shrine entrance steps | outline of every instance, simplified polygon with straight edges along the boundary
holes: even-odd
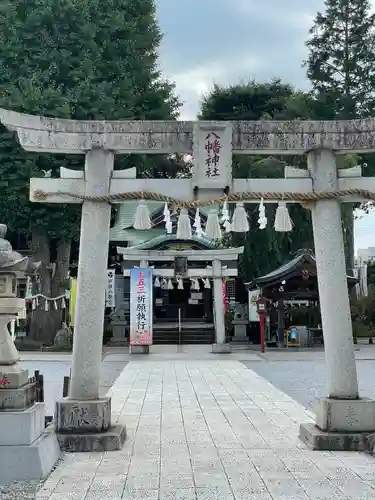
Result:
[[[214,325],[212,323],[194,322],[182,323],[181,328],[181,335],[179,332],[178,323],[167,322],[169,323],[156,323],[153,327],[153,344],[159,345],[162,344],[170,344],[174,345],[183,344],[210,344],[214,343],[215,335]]]

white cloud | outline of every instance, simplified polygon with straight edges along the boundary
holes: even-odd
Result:
[[[357,251],[360,247],[361,248],[375,247],[375,211],[372,211],[368,214],[366,214],[355,220],[354,231],[355,247]]]
[[[218,60],[205,65],[194,67],[189,70],[170,75],[170,79],[175,82],[177,92],[181,99],[184,105],[180,118],[183,120],[195,119],[199,109],[199,104],[204,94],[208,93],[215,83],[227,84],[237,80],[237,75],[244,73],[250,73],[256,69],[258,69],[262,66],[262,62],[258,57],[239,58],[234,58],[228,65],[227,61],[222,61]]]
[[[195,119],[202,95],[210,90],[214,84],[232,84],[254,78],[259,81],[266,81],[273,77],[279,77],[299,88],[309,88],[305,70],[301,66],[306,56],[305,41],[308,37],[308,31],[317,12],[324,10],[324,0],[313,0],[309,2],[298,0],[206,0],[202,1],[194,0],[158,0],[158,16],[161,28],[165,35],[160,51],[160,63],[164,75],[176,82],[177,92],[184,104],[181,114],[181,119]],[[355,221],[355,248],[364,248],[375,245],[375,212]],[[375,0],[372,1],[375,9]]]
[[[262,81],[275,77],[280,77],[298,87],[306,87],[305,70],[300,67],[306,55],[305,41],[316,9],[320,8],[323,0],[313,0],[314,5],[307,7],[298,0],[262,0],[261,3],[249,0],[223,0],[217,4],[214,0],[207,0],[200,2],[193,0],[188,5],[182,0],[174,0],[172,8],[169,0],[159,0],[159,19],[164,36],[160,51],[160,63],[164,74],[176,83],[178,93],[183,101],[182,118],[194,118],[199,109],[199,104],[203,93],[208,92],[214,83],[227,84],[253,78]]]
[[[233,7],[238,9],[241,14],[249,17],[249,21],[267,21],[271,24],[277,23],[282,29],[289,28],[296,29],[300,31],[308,31],[313,22],[315,15],[311,8],[307,8],[302,3],[298,2],[297,4],[292,0],[288,3],[294,4],[290,6],[286,5],[286,1],[276,3],[272,0],[262,0],[262,8],[260,8],[259,2],[247,0],[237,0],[237,2],[233,2]]]

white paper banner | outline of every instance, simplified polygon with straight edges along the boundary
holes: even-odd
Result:
[[[106,307],[114,308],[115,306],[115,270],[113,269],[108,269],[107,272],[107,279],[106,300]]]
[[[18,314],[18,319],[20,319],[24,320],[28,317],[27,316],[26,308],[23,308]]]
[[[250,323],[251,322],[259,322],[259,316],[257,310],[256,302],[259,297],[261,291],[257,290],[253,290],[248,292],[248,299],[249,314],[248,314]]]
[[[31,298],[33,294],[33,290],[32,281],[30,277],[27,277],[26,290],[25,294],[25,298],[26,300],[31,299]]]
[[[14,319],[12,319],[10,323],[10,330],[12,341],[16,340],[15,339],[15,332],[16,320]]]

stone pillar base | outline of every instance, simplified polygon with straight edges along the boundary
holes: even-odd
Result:
[[[13,446],[23,445],[30,445],[38,439],[43,433],[45,429],[45,416],[44,403],[35,403],[34,405],[21,411],[20,410],[0,412],[0,446],[5,445]]]
[[[27,385],[29,381],[29,377],[28,370],[22,369],[17,362],[16,364],[12,365],[0,365],[0,379],[5,379],[8,383],[1,389],[16,389],[21,387]]]
[[[117,425],[115,426],[111,426],[107,431],[100,433],[81,433],[77,434],[69,433],[57,433],[58,442],[61,450],[65,452],[92,452],[115,451],[121,450],[126,439],[126,429],[125,425]]]
[[[150,346],[148,345],[130,345],[129,348],[129,354],[149,354],[150,350]]]
[[[231,340],[231,343],[236,344],[249,344],[249,338],[245,335],[239,336],[241,335],[234,335]]]
[[[0,409],[8,411],[17,410],[23,410],[28,407],[32,406],[35,402],[35,383],[29,383],[21,387],[15,388],[2,388],[0,391]]]
[[[242,322],[242,320],[236,320],[236,322],[234,325],[234,334],[231,339],[231,343],[233,344],[237,343],[238,344],[247,344],[249,343],[249,339],[247,336],[247,324],[246,322]]]
[[[314,423],[309,423],[305,424],[300,424],[299,438],[312,450],[331,451],[366,451],[368,447],[367,440],[368,433],[359,433],[327,432],[321,431]]]
[[[232,352],[232,348],[231,344],[227,343],[223,344],[215,343],[216,344],[212,344],[212,353],[219,354],[231,353]]]
[[[0,412],[0,484],[7,484],[13,481],[19,481],[40,480],[45,478],[49,474],[56,463],[60,455],[60,448],[54,431],[52,425],[45,429],[44,422],[44,403],[38,403],[22,411],[12,411]]]
[[[316,406],[316,424],[301,424],[300,429],[300,439],[312,449],[343,451],[364,451],[368,446],[367,444],[369,435],[375,433],[375,401],[367,398],[352,400],[338,400],[327,398],[317,399]]]
[[[120,450],[125,442],[126,436],[126,430],[125,425],[111,426],[111,399],[107,397],[96,400],[73,400],[64,398],[56,403],[55,426],[58,441],[62,450],[66,452],[87,452],[110,451]]]
[[[111,339],[108,344],[108,346],[113,347],[125,347],[129,345],[129,343],[127,339],[125,338],[111,338]]]

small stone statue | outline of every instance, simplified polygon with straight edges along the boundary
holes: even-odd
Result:
[[[109,317],[112,323],[120,322],[124,322],[125,320],[125,307],[123,306],[121,306],[117,309],[116,309],[110,313]]]
[[[65,322],[62,323],[62,328],[58,331],[54,339],[54,347],[61,348],[70,348],[72,344],[72,332]]]

